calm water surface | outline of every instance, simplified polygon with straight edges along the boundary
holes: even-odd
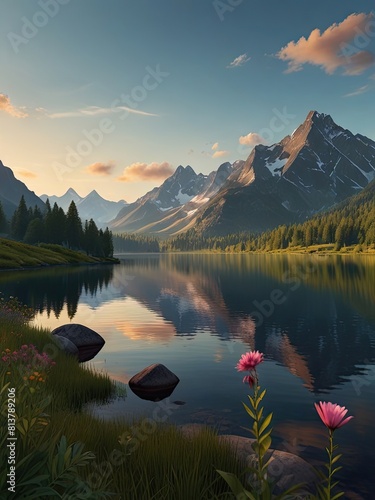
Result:
[[[51,328],[70,322],[85,324],[100,333],[107,343],[91,363],[98,369],[107,371],[111,377],[125,384],[136,372],[153,363],[163,363],[181,379],[168,401],[168,421],[176,423],[205,423],[218,427],[221,432],[249,436],[245,428],[250,423],[240,402],[246,402],[248,391],[235,367],[240,355],[250,349],[258,349],[266,354],[266,362],[259,366],[260,383],[267,389],[265,408],[274,412],[273,446],[295,453],[316,464],[324,460],[327,434],[312,404],[318,400],[334,402],[347,407],[355,419],[336,432],[336,440],[344,454],[342,480],[353,493],[346,498],[374,499],[375,442],[374,423],[375,395],[375,258],[363,256],[231,255],[144,255],[123,256],[120,266],[55,268],[46,270],[0,273],[0,287],[5,294],[14,295],[38,309],[34,324]],[[118,416],[151,415],[157,403],[140,399],[127,387],[126,397],[92,409],[106,420]],[[186,402],[182,405],[173,404],[175,400]]]

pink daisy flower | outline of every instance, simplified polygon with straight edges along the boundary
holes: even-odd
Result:
[[[250,371],[255,369],[257,365],[264,361],[263,357],[263,353],[261,353],[258,351],[251,351],[242,355],[241,358],[237,364],[236,367],[238,371]]]
[[[334,404],[330,402],[319,402],[319,404],[315,403],[315,407],[322,421],[326,426],[326,427],[332,431],[341,427],[350,421],[350,420],[355,417],[351,416],[344,418],[348,411],[345,407],[342,407],[337,404]]]

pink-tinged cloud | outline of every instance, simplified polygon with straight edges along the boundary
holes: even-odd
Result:
[[[258,144],[266,144],[266,140],[260,135],[256,133],[252,132],[250,132],[250,133],[244,136],[240,136],[239,140],[239,144],[249,146],[254,146]]]
[[[174,173],[174,169],[170,163],[166,162],[161,163],[153,162],[149,164],[145,163],[137,162],[128,166],[124,169],[123,173],[117,180],[125,182],[144,181],[163,181]]]
[[[17,118],[24,118],[28,116],[28,114],[21,108],[17,108],[13,105],[11,103],[9,97],[5,94],[0,93],[0,110],[5,112],[10,115]]]
[[[219,143],[217,142],[213,144],[211,149],[213,150],[217,150],[219,147]]]
[[[15,172],[21,177],[28,178],[36,178],[37,176],[35,173],[25,169],[19,169]]]
[[[216,150],[212,156],[212,158],[220,158],[228,155],[229,153],[229,151],[221,150],[217,150],[217,152]]]
[[[96,162],[86,167],[85,171],[90,174],[95,175],[110,175],[112,172],[115,166],[113,163],[106,163]]]
[[[358,13],[349,15],[342,23],[330,25],[323,33],[318,29],[313,29],[308,38],[302,37],[296,42],[291,41],[277,53],[277,58],[288,62],[286,73],[289,73],[302,70],[304,64],[310,64],[322,67],[327,74],[333,74],[337,69],[342,68],[345,75],[359,75],[375,63],[375,56],[372,52],[365,50],[364,40],[368,41],[367,46],[372,39],[367,33],[373,33],[375,22],[375,18],[373,14]]]

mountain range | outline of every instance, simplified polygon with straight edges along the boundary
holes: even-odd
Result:
[[[304,122],[292,134],[287,136],[278,143],[270,146],[256,145],[246,161],[238,161],[221,165],[218,170],[208,175],[196,174],[192,168],[179,166],[173,175],[160,186],[122,209],[109,226],[116,232],[128,232],[149,233],[165,236],[177,234],[193,227],[204,235],[221,235],[243,231],[261,232],[283,224],[302,221],[320,211],[330,208],[362,190],[375,178],[375,142],[360,134],[354,134],[336,124],[330,116],[316,111],[311,111]]]
[[[159,187],[154,189],[136,201],[121,209],[116,218],[110,222],[111,229],[115,232],[134,232],[158,234],[172,234],[186,229],[187,224],[200,207],[206,204],[220,189],[228,178],[243,162],[237,162],[236,164],[224,163],[219,168],[208,175],[196,174],[190,165],[185,167],[180,165],[173,174]]]
[[[121,208],[122,208],[128,204],[123,200],[117,202],[106,200],[98,194],[96,190],[91,191],[86,197],[81,197],[74,189],[69,188],[65,194],[61,196],[49,196],[45,194],[41,195],[40,197],[44,202],[49,199],[51,206],[56,202],[58,206],[62,208],[66,212],[71,202],[74,201],[82,221],[93,219],[98,225],[102,225],[115,218]]]
[[[292,134],[285,137],[278,143],[268,146],[260,144],[254,147],[246,161],[238,160],[233,163],[224,163],[216,170],[207,175],[195,172],[191,166],[179,166],[173,174],[162,183],[129,205],[123,199],[117,202],[106,200],[94,190],[85,197],[80,197],[72,187],[61,197],[43,195],[39,198],[23,183],[15,178],[12,171],[0,162],[0,200],[7,215],[11,215],[23,194],[28,206],[42,206],[48,197],[52,206],[55,202],[66,211],[73,200],[76,204],[81,220],[93,218],[98,225],[108,225],[113,232],[124,232],[150,234],[165,237],[183,232],[191,228],[204,235],[223,235],[242,231],[261,232],[283,224],[301,222],[321,211],[332,207],[359,192],[375,179],[375,142],[360,134],[355,134],[337,125],[329,115],[310,110],[305,120]]]

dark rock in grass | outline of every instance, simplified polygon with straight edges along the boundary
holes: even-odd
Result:
[[[295,498],[308,498],[308,492],[315,492],[315,485],[319,478],[310,464],[297,455],[282,451],[270,449],[266,455],[266,459],[271,458],[268,468],[268,472],[270,479],[276,482],[274,493],[279,494],[291,487],[299,483],[305,483],[305,487],[298,493],[294,493]],[[235,435],[218,435],[218,439],[223,442],[228,443],[235,452],[236,456],[246,464],[246,466],[254,465],[254,461],[255,455],[251,445],[255,441],[252,439]],[[186,424],[179,427],[184,436],[191,438],[203,431],[207,426],[196,424]]]
[[[101,349],[105,343],[105,340],[97,333],[84,325],[76,324],[66,324],[54,329],[51,333],[55,336],[60,336],[66,338],[78,348],[79,354],[79,361],[82,362],[92,359]]]
[[[65,352],[78,358],[79,358],[79,350],[77,346],[67,338],[63,337],[59,335],[54,335],[54,337],[59,347]]]
[[[134,393],[141,398],[156,401],[163,399],[170,396],[176,386],[179,382],[179,378],[165,366],[161,364],[154,364],[147,367],[132,377],[129,381],[129,386]]]

